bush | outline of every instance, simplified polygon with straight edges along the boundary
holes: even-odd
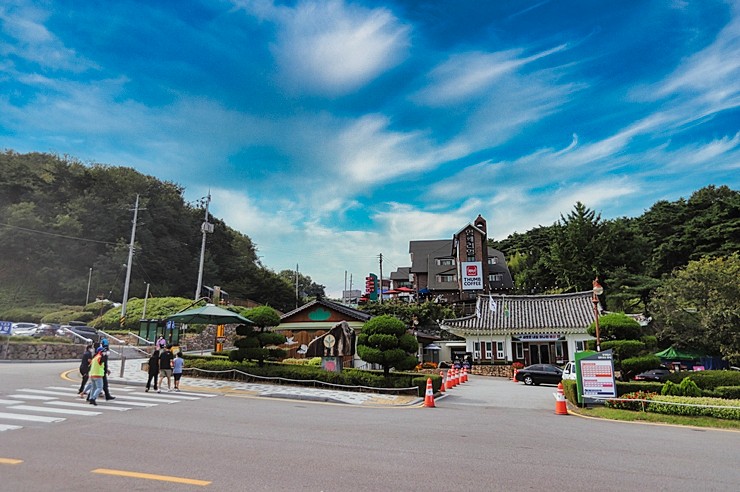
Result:
[[[638,391],[638,392],[630,393],[620,396],[621,400],[605,400],[604,403],[605,407],[610,408],[637,411],[645,411],[647,407],[648,403],[639,400],[650,400],[657,396],[657,393]]]
[[[671,374],[668,379],[676,383],[680,383],[684,378],[689,377],[694,381],[699,388],[706,390],[713,390],[719,386],[740,386],[740,371],[720,370],[709,370],[705,371],[683,371]]]
[[[703,397],[699,398],[676,396],[655,396],[651,402],[647,406],[647,411],[664,414],[674,415],[697,416],[705,416],[723,419],[740,420],[740,400],[726,400],[718,398],[709,398]],[[668,403],[679,403],[684,405],[674,405]]]
[[[565,396],[573,405],[578,405],[578,399],[577,382],[574,380],[563,380],[562,383]]]
[[[617,396],[621,396],[630,393],[641,391],[647,393],[660,393],[664,383],[643,381],[632,381],[626,382],[616,381],[617,389]]]
[[[661,362],[659,358],[650,354],[649,356],[634,357],[625,359],[621,361],[621,375],[623,380],[629,380],[635,375],[648,370],[659,367]]]
[[[671,381],[667,381],[664,385],[660,393],[662,395],[679,396],[683,396],[681,391],[681,387]]]
[[[681,396],[700,397],[702,396],[702,391],[691,379],[687,377],[681,381],[679,387]]]
[[[615,359],[619,360],[636,357],[645,350],[645,345],[643,342],[636,340],[615,340],[611,341],[606,341],[601,343],[602,350],[614,349]]]
[[[740,400],[740,386],[719,386],[714,389],[714,393],[715,393],[717,397],[725,399],[736,399]]]

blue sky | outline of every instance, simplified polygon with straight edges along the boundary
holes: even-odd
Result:
[[[253,239],[265,265],[275,270],[296,268],[326,286],[328,295],[340,296],[347,271],[360,289],[368,272],[378,272],[378,253],[384,254],[384,273],[409,264],[408,241],[448,238],[481,213],[489,222],[489,235],[497,239],[555,221],[579,200],[608,218],[639,215],[659,199],[676,200],[707,184],[740,186],[740,2],[698,1],[399,1],[395,2],[230,0],[81,2],[5,0],[0,6],[0,148],[68,154],[81,160],[128,167],[185,186],[187,201],[212,193],[211,212]]]

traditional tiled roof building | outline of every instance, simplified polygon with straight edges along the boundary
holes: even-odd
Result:
[[[451,358],[461,357],[468,353],[477,361],[500,362],[520,362],[526,365],[541,363],[561,364],[573,359],[574,352],[584,349],[584,341],[594,339],[587,332],[587,328],[594,320],[593,293],[589,291],[576,293],[553,295],[513,296],[497,295],[479,296],[475,314],[457,319],[446,319],[440,322],[441,328],[466,339],[465,346],[452,351]]]

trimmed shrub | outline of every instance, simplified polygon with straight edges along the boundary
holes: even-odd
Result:
[[[700,397],[702,396],[702,391],[691,379],[687,377],[681,381],[679,387],[681,396]]]
[[[671,374],[668,379],[676,383],[680,383],[684,378],[689,377],[694,381],[699,388],[706,390],[713,390],[719,386],[740,386],[740,371],[720,370],[709,370],[705,371],[684,371]]]
[[[654,393],[658,394],[662,391],[663,383],[658,382],[638,381],[623,382],[619,381],[616,382],[617,388],[617,396],[621,396],[630,393],[640,391],[648,393]]]
[[[635,357],[625,359],[621,361],[622,379],[625,380],[629,380],[635,375],[640,373],[660,366],[661,361],[658,357],[651,355],[647,356]]]
[[[660,392],[661,395],[683,396],[681,387],[671,381],[667,381],[663,386]]]
[[[647,405],[647,411],[664,414],[674,415],[697,416],[703,416],[733,420],[740,420],[740,400],[726,400],[718,398],[708,398],[704,397],[698,398],[691,397],[663,396],[658,395],[653,398],[651,402]],[[683,405],[673,405],[667,403],[679,403]]]
[[[645,350],[645,345],[643,342],[636,340],[614,340],[610,341],[606,341],[601,344],[602,350],[614,349],[615,358],[619,360],[636,357]]]
[[[565,396],[573,405],[578,405],[578,401],[577,394],[578,394],[577,387],[577,382],[574,380],[563,380],[562,383]]]
[[[714,393],[715,393],[717,397],[725,399],[736,399],[740,400],[740,386],[719,386],[714,389]]]
[[[619,397],[623,400],[605,400],[604,404],[606,408],[610,408],[637,411],[645,411],[649,403],[639,400],[650,400],[657,396],[655,393],[639,391],[632,393],[628,393]]]

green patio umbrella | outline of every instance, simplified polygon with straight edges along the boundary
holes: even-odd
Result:
[[[662,359],[671,360],[692,360],[697,359],[701,356],[688,352],[678,350],[672,347],[670,347],[662,351],[654,354],[658,357]]]
[[[253,322],[236,313],[219,307],[212,304],[208,304],[205,306],[191,309],[170,315],[165,320],[172,321],[179,323],[200,324],[225,324],[248,323]]]

